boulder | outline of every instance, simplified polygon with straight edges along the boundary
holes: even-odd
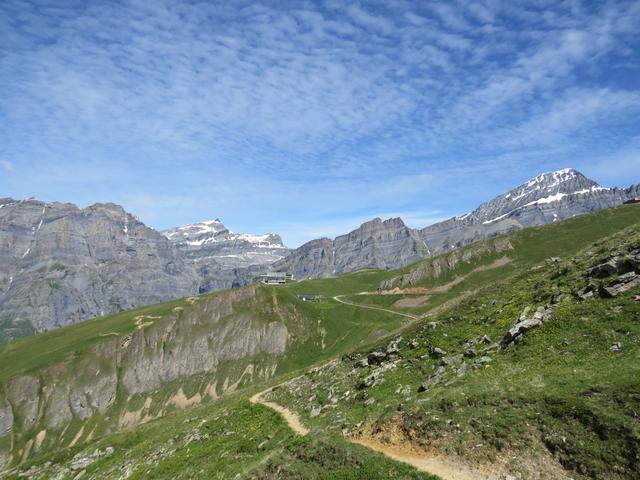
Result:
[[[447,352],[437,347],[436,347],[432,349],[430,353],[430,357],[435,359],[444,357],[445,356]]]
[[[435,385],[443,380],[443,377],[439,374],[433,374],[433,375],[419,386],[418,391],[418,392],[422,392],[427,391],[431,386]]]
[[[621,351],[623,346],[621,342],[614,342],[610,348],[611,351],[616,352]]]
[[[390,342],[388,346],[387,345],[386,354],[389,355],[398,355],[400,352],[399,347],[399,343],[403,339],[399,338]]]
[[[596,278],[604,278],[609,276],[617,272],[617,266],[615,260],[610,260],[610,261],[597,265],[591,268],[588,272],[589,277]]]
[[[369,366],[369,362],[368,359],[363,358],[363,359],[358,360],[354,365],[355,368],[365,368]]]
[[[625,274],[621,275],[607,286],[600,286],[598,291],[601,296],[605,298],[612,298],[624,293],[633,288],[640,286],[640,276],[634,272],[630,272]]]
[[[372,352],[367,356],[368,365],[377,365],[381,364],[384,359],[386,358],[386,354],[381,352]]]
[[[512,326],[506,333],[501,342],[502,349],[511,344],[523,334],[532,329],[543,324],[550,314],[550,309],[541,306],[537,309],[533,316],[528,316],[530,309],[529,307],[525,308],[517,323]]]

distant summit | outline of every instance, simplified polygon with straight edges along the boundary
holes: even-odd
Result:
[[[200,287],[201,292],[240,286],[251,282],[269,265],[285,257],[289,251],[284,245],[280,235],[269,233],[259,235],[235,233],[230,231],[218,218],[165,230],[161,232],[182,252],[186,260],[194,266],[203,280]]]

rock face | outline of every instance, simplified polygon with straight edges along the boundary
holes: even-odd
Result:
[[[458,264],[463,263],[468,263],[474,260],[487,256],[509,251],[514,249],[508,238],[500,238],[487,242],[480,242],[466,249],[456,250],[446,255],[442,255],[427,262],[422,262],[407,272],[396,277],[384,281],[378,286],[379,290],[389,290],[395,288],[403,288],[415,286],[424,280],[428,280],[438,278],[447,272],[455,269]]]
[[[285,257],[289,251],[284,245],[279,235],[273,234],[256,235],[235,233],[228,230],[220,220],[216,219],[166,230],[162,232],[182,253],[186,261],[195,267],[201,277],[200,292],[204,292],[242,286],[254,281],[259,274],[268,269],[269,265]]]
[[[291,271],[299,278],[326,277],[365,268],[391,269],[407,265],[418,260],[450,252],[468,244],[524,228],[556,222],[573,216],[619,205],[640,196],[640,184],[624,189],[602,187],[575,170],[565,169],[555,172],[545,173],[482,205],[472,212],[417,230],[406,227],[400,218],[383,221],[376,218],[350,233],[339,237],[332,241],[325,238],[312,241],[292,251],[288,257],[275,264],[274,268]]]
[[[428,256],[428,249],[416,231],[406,226],[399,217],[383,221],[377,218],[363,224],[357,229],[332,241],[325,238],[311,241],[292,252],[289,256],[273,265],[273,269],[290,271],[297,278],[306,278],[327,277],[365,268],[392,269],[411,263]]]
[[[98,204],[82,209],[72,204],[46,203],[35,200],[15,201],[11,199],[0,199],[0,328],[6,339],[13,338],[12,329],[17,325],[28,323],[38,332],[93,317],[192,294],[198,291],[198,277],[193,268],[185,262],[179,252],[166,238],[114,204]]]
[[[472,212],[432,225],[420,230],[420,236],[427,243],[431,255],[438,255],[476,241],[524,228],[556,222],[573,216],[619,205],[638,196],[640,192],[640,185],[635,185],[626,189],[603,188],[574,169],[566,169],[554,172],[545,173],[482,205]]]

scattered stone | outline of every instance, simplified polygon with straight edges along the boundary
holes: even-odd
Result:
[[[436,347],[432,349],[430,353],[431,358],[438,359],[436,358],[441,358],[445,356],[447,352],[437,347]]]
[[[387,371],[396,368],[397,364],[394,362],[390,362],[385,364],[371,372],[371,374],[367,376],[362,380],[358,386],[359,389],[368,388],[372,386],[382,380],[382,374]]]
[[[208,434],[204,433],[202,433],[199,429],[195,428],[185,436],[185,445],[187,445],[193,442],[199,442],[207,440],[210,438]]]
[[[463,356],[466,358],[473,358],[477,356],[477,352],[472,348],[470,348],[463,353]]]
[[[375,403],[377,401],[372,397],[370,397],[366,399],[364,403],[367,406],[369,406]]]
[[[368,359],[363,358],[363,359],[358,360],[354,365],[354,368],[365,368],[369,366],[369,364]]]
[[[616,352],[621,351],[623,346],[622,343],[618,342],[614,342],[610,348],[611,351]]]
[[[83,455],[83,451],[77,454],[72,458],[69,468],[74,471],[85,470],[89,466],[98,460],[103,457],[108,457],[112,455],[114,451],[113,447],[107,447],[104,451],[97,449],[92,453],[88,455]]]
[[[483,335],[483,338],[482,336],[481,341],[487,344],[493,343],[492,342],[491,338],[487,335]]]
[[[477,362],[480,364],[486,364],[491,362],[492,361],[491,357],[487,356],[483,356],[479,358],[478,358]]]
[[[310,418],[314,418],[320,415],[321,411],[321,407],[317,406],[313,406],[309,414]]]
[[[633,297],[633,301],[638,302],[640,302],[640,295],[634,295]]]
[[[368,355],[367,359],[368,361],[368,365],[377,365],[381,364],[384,359],[386,358],[386,354],[381,352],[372,352]]]
[[[443,380],[442,376],[438,374],[433,374],[431,377],[420,385],[418,389],[418,392],[423,392],[428,390],[429,388]]]
[[[409,342],[409,344],[410,348],[414,349],[418,347],[419,345],[419,343],[414,339]]]
[[[558,263],[562,260],[561,259],[560,257],[549,257],[551,258],[547,258],[545,261],[546,264],[553,264]]]
[[[467,372],[468,368],[468,366],[466,362],[463,362],[457,371],[457,376],[460,377],[464,376]]]

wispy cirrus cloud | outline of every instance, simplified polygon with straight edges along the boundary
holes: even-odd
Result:
[[[80,3],[9,0],[0,4],[0,157],[10,158],[16,167],[11,176],[0,177],[0,188],[11,194],[79,201],[120,199],[159,228],[198,219],[185,216],[182,205],[190,204],[194,215],[241,219],[239,228],[266,230],[284,216],[322,225],[332,214],[337,223],[339,207],[352,212],[352,219],[387,211],[456,213],[543,169],[588,165],[591,160],[631,150],[640,130],[637,120],[640,86],[631,80],[640,76],[640,5],[634,1],[595,4],[584,2],[404,2],[253,2],[125,1]]]

